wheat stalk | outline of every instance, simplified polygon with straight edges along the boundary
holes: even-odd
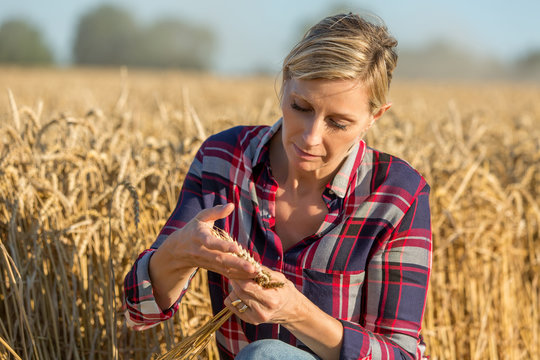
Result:
[[[113,358],[118,360],[118,349],[116,331],[117,333],[116,324],[116,317],[115,302],[116,298],[115,287],[115,275],[112,257],[112,227],[111,223],[112,215],[112,205],[116,189],[121,186],[128,190],[129,193],[133,200],[133,207],[135,227],[138,228],[139,220],[140,216],[139,211],[139,199],[135,187],[127,180],[125,180],[116,185],[112,192],[111,198],[109,202],[108,210],[109,230],[108,242],[109,248],[110,293],[110,297],[109,302],[111,307],[110,310],[113,314],[113,321],[111,327],[111,332],[113,336],[112,349]]]
[[[226,307],[213,317],[193,334],[184,339],[172,349],[156,359],[161,360],[186,360],[195,359],[206,347],[212,338],[212,335],[230,318],[233,313],[230,309]],[[254,279],[262,288],[276,288],[284,286],[283,282],[272,281],[271,275],[262,268],[261,264],[257,262],[247,250],[239,246],[241,251],[233,254],[248,261],[256,267],[258,273]],[[212,226],[211,230],[214,236],[230,242],[236,242],[227,232],[222,229]],[[202,222],[200,223],[209,226],[207,223]]]
[[[1,336],[0,339],[0,344],[1,344],[14,356],[16,360],[22,360],[18,355],[9,345]]]

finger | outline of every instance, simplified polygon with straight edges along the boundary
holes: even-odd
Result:
[[[211,250],[215,250],[228,253],[238,253],[240,249],[238,244],[233,241],[229,241],[217,236],[212,232],[210,228],[205,225],[201,225],[201,230],[200,228],[201,236],[201,242],[207,249]]]
[[[230,279],[243,279],[250,280],[256,277],[258,272],[256,267],[246,260],[237,256],[233,253],[225,252],[217,250],[210,250],[204,247],[202,247],[199,251],[191,253],[192,262],[197,266],[220,274]]]
[[[249,307],[244,300],[239,297],[232,291],[229,295],[225,300],[224,303],[227,306],[229,304],[237,309],[240,313],[244,313],[248,308]]]
[[[237,307],[233,305],[231,300],[224,302],[224,305],[234,314],[240,318],[245,321],[245,320],[243,317],[243,313],[240,313],[238,308]]]
[[[264,288],[262,287],[251,279],[231,279],[229,284],[233,290],[240,298],[255,302],[262,305],[264,307],[270,309],[274,309],[279,306],[278,304],[280,297],[286,296],[285,292],[288,288]]]
[[[263,292],[261,287],[250,278],[249,279],[243,278],[237,278],[235,279],[230,279],[229,285],[231,286],[233,292],[239,297],[246,300],[251,299],[259,301],[259,300],[263,299],[265,294]]]
[[[235,293],[233,289],[230,294],[226,297],[224,301],[224,305],[234,312],[237,316],[240,312],[238,311],[239,307],[241,307],[245,304],[236,293]]]
[[[224,304],[226,307],[235,306],[231,304],[233,303],[232,302],[237,300],[239,299],[237,294],[234,293],[234,290],[229,293],[229,295],[225,298],[224,303]]]
[[[246,312],[250,310],[250,308],[248,304],[243,300],[239,298],[234,298],[235,294],[234,296],[232,293],[224,300],[224,305],[228,308],[235,314],[245,321],[247,320],[246,316]]]
[[[230,215],[234,209],[234,204],[229,203],[224,205],[218,205],[211,208],[205,209],[199,212],[195,218],[202,222],[212,222],[216,220],[224,218]]]
[[[201,233],[199,237],[201,248],[192,255],[197,258],[198,266],[217,272],[229,278],[233,278],[252,279],[258,274],[258,269],[254,264],[243,258],[236,255],[239,249],[239,245],[235,242],[230,242],[215,236],[207,229],[201,229]]]
[[[247,281],[252,279],[257,275],[257,270],[253,264],[244,259],[240,258],[233,254],[221,253],[215,258],[214,263],[219,265],[222,270],[217,272],[221,273],[225,276],[230,279],[243,279]]]

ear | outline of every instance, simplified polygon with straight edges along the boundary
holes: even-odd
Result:
[[[370,126],[384,114],[392,105],[392,103],[390,102],[386,104],[385,104],[374,114],[373,115]]]
[[[375,122],[377,120],[391,107],[392,103],[388,103],[384,105],[376,112],[376,113],[371,116],[371,119],[369,125],[363,130],[364,132],[364,134],[370,129]],[[359,136],[362,137],[363,137],[363,135]]]

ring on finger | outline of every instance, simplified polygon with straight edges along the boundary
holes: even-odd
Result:
[[[231,304],[232,305],[237,308],[240,313],[242,313],[246,311],[249,307],[244,303],[243,302],[241,299],[239,299],[232,301]],[[242,307],[239,307],[240,304],[242,304]]]

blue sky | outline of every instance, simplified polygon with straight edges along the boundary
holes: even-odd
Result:
[[[382,17],[403,48],[419,47],[437,39],[447,39],[478,55],[493,56],[507,62],[533,49],[540,49],[540,0],[491,0],[460,0],[448,1],[426,0],[339,1],[323,0],[221,0],[174,1],[160,0],[113,0],[107,1],[85,0],[1,0],[0,5],[0,22],[13,17],[22,17],[31,21],[41,29],[44,36],[62,62],[69,61],[76,25],[81,15],[105,2],[128,8],[140,23],[149,23],[160,17],[176,17],[209,27],[217,34],[218,47],[214,64],[217,70],[226,73],[237,73],[259,68],[276,69],[292,44],[297,40],[304,24],[313,22],[325,16],[334,4],[343,3],[354,4],[351,9],[367,9]]]

